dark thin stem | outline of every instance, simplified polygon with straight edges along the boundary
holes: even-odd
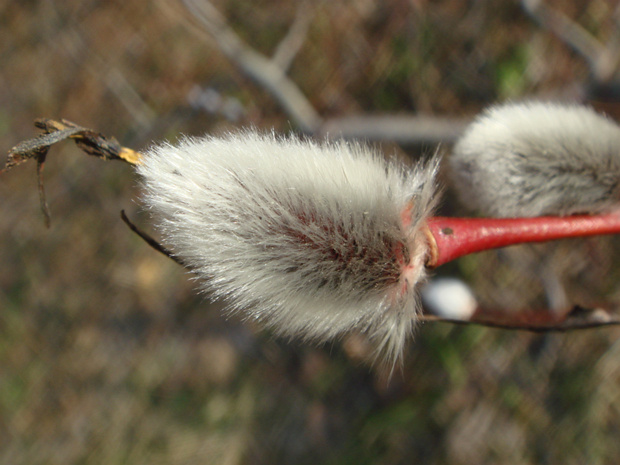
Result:
[[[124,210],[121,210],[121,218],[130,229],[141,238],[150,246],[157,251],[161,253],[175,262],[180,265],[185,267],[185,265],[169,250],[162,245],[148,234],[141,230],[134,224],[132,223],[126,215]]]
[[[46,197],[43,179],[43,171],[48,150],[47,148],[44,148],[36,158],[37,162],[37,174],[38,190],[41,210],[43,214],[44,218],[44,222],[45,226],[49,229],[51,225],[51,215],[48,203]]]
[[[601,320],[594,318],[587,318],[583,319],[576,317],[568,317],[567,319],[553,323],[539,324],[530,324],[520,321],[495,321],[491,319],[482,318],[476,319],[475,314],[471,320],[464,320],[445,318],[435,315],[425,314],[419,317],[419,321],[424,323],[429,322],[435,322],[462,325],[474,325],[514,331],[525,331],[537,333],[564,332],[570,331],[591,329],[609,326],[620,326],[620,320],[612,317],[606,314],[608,318]]]

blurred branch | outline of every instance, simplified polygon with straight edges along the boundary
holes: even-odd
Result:
[[[303,45],[312,19],[312,11],[307,0],[301,0],[297,9],[295,19],[287,34],[284,38],[278,45],[272,57],[273,62],[285,72],[289,69],[294,59]]]
[[[470,121],[466,119],[433,117],[429,115],[365,115],[340,118],[328,119],[320,129],[320,133],[332,137],[355,138],[370,141],[393,141],[402,145],[437,144],[454,142],[460,135]]]
[[[63,23],[61,40],[58,41],[73,60],[103,83],[143,130],[150,128],[156,117],[156,113],[144,100],[122,72],[99,54],[92,48],[88,48],[83,29],[78,23]],[[56,2],[48,2],[52,8],[48,10],[56,15],[55,21],[61,22],[57,9]]]
[[[222,52],[249,77],[262,86],[276,99],[303,132],[314,133],[322,120],[310,103],[299,89],[286,75],[279,63],[260,54],[246,45],[227,23],[223,17],[210,2],[203,0],[182,0],[186,7],[205,29],[217,42]]]
[[[620,318],[601,308],[587,308],[580,306],[575,306],[567,312],[560,314],[551,309],[526,310],[517,312],[492,310],[479,308],[469,320],[450,319],[428,314],[421,315],[420,322],[440,322],[461,325],[476,325],[511,330],[517,330],[533,332],[563,332],[596,328],[608,326],[620,326]]]
[[[521,0],[522,5],[525,11],[544,28],[553,32],[556,36],[580,55],[586,60],[593,77],[598,82],[607,83],[614,75],[617,70],[619,62],[620,34],[615,34],[607,44],[603,44],[582,27],[562,13],[549,7],[541,0]]]
[[[304,132],[317,135],[327,135],[331,137],[360,138],[372,141],[395,141],[404,145],[434,144],[454,141],[467,123],[463,120],[447,119],[421,115],[356,116],[343,118],[323,119],[295,83],[284,74],[302,45],[311,19],[307,2],[302,2],[298,10],[295,22],[270,59],[258,53],[242,41],[212,4],[206,0],[182,0],[190,12],[200,23],[206,32],[215,39],[220,49],[240,70],[270,93],[296,125]]]
[[[103,59],[97,59],[97,69],[108,71],[102,74],[106,77],[104,81],[107,86],[132,117],[144,131],[150,129],[157,114],[145,101],[123,73],[118,68],[108,66]]]

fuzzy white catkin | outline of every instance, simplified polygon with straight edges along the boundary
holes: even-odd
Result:
[[[412,169],[387,161],[364,145],[343,142],[319,143],[291,136],[287,137],[245,131],[220,137],[185,138],[177,145],[163,144],[150,149],[137,169],[144,180],[146,205],[152,210],[168,246],[197,276],[203,289],[213,297],[226,299],[232,312],[260,322],[282,335],[323,342],[353,330],[365,331],[374,341],[380,358],[393,362],[398,360],[416,321],[418,301],[414,286],[425,278],[426,241],[421,230],[435,203],[434,179],[438,161],[421,164]]]
[[[488,109],[471,124],[455,146],[450,160],[452,181],[462,202],[472,209],[489,216],[510,217],[552,215],[567,215],[579,213],[597,213],[610,210],[616,207],[620,199],[620,127],[613,121],[585,106],[554,103],[526,102],[493,106]]]

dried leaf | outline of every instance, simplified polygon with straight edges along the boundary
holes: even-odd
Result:
[[[41,209],[44,216],[46,227],[50,226],[51,218],[45,194],[42,174],[47,154],[51,146],[59,142],[70,139],[74,141],[81,150],[90,155],[106,160],[120,160],[135,166],[141,162],[141,154],[131,149],[124,147],[113,137],[107,137],[99,133],[66,120],[59,121],[45,118],[35,120],[35,127],[42,129],[44,133],[34,138],[20,142],[9,151],[5,167],[0,170],[0,175],[16,166],[33,159],[37,161],[37,170],[38,186]]]

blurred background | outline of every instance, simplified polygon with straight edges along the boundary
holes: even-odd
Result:
[[[152,230],[147,213],[140,209],[140,186],[130,167],[85,156],[70,142],[51,149],[44,172],[53,225],[47,230],[40,213],[34,164],[25,164],[0,177],[0,464],[434,464],[613,464],[620,460],[620,329],[607,329],[547,335],[435,323],[423,324],[407,351],[402,370],[392,375],[370,363],[367,345],[359,334],[321,348],[284,340],[221,313],[222,305],[194,292],[194,285],[180,266],[154,251],[127,229],[118,216],[121,208],[145,230]],[[244,126],[364,138],[391,154],[412,160],[439,150],[448,155],[451,143],[472,116],[492,102],[535,97],[587,102],[613,116],[620,114],[620,13],[615,1],[557,0],[548,7],[538,1],[454,0],[213,1],[6,1],[0,2],[0,146],[5,151],[36,133],[32,124],[36,117],[65,118],[115,137],[124,145],[136,149],[184,134],[217,133]],[[461,259],[437,273],[466,281],[482,305],[509,311],[572,304],[618,306],[618,241],[605,238],[485,253]],[[445,214],[468,214],[447,188],[441,212]]]

